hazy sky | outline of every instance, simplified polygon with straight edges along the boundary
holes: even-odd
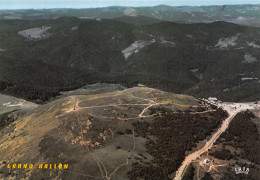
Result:
[[[236,4],[260,4],[260,0],[0,0],[0,9],[28,9],[57,8],[91,8],[96,7],[119,6],[152,6],[164,4],[164,5],[179,6],[192,6],[209,5],[213,5]]]

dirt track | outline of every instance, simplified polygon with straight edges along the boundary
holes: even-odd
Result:
[[[176,174],[175,178],[172,180],[181,180],[183,177],[187,168],[192,162],[193,161],[201,156],[201,154],[205,153],[206,152],[211,148],[213,144],[219,137],[223,132],[225,132],[234,116],[238,113],[247,109],[255,109],[259,108],[259,105],[258,104],[248,103],[221,103],[217,105],[219,106],[217,107],[221,107],[228,112],[229,116],[224,120],[221,126],[212,136],[200,150],[194,152],[186,157],[182,164],[177,171]]]

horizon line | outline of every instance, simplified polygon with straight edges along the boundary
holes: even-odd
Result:
[[[114,7],[131,8],[137,8],[154,7],[162,6],[173,7],[204,7],[221,6],[225,6],[223,5],[232,6],[249,6],[247,5],[256,6],[260,6],[260,2],[259,4],[225,4],[221,5],[215,4],[217,5],[179,5],[173,6],[175,5],[169,5],[163,4],[152,6],[125,6],[115,5],[99,7],[95,7],[71,8],[62,7],[52,8],[32,8],[10,9],[12,8],[2,9],[0,7],[0,11],[4,11],[15,10],[17,11],[22,10],[46,10],[63,9],[73,9],[77,10],[84,9],[93,9],[110,8]]]

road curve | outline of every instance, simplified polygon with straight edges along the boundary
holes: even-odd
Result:
[[[243,103],[231,103],[233,104],[227,103],[222,103],[217,105],[219,106],[217,107],[221,107],[228,112],[229,116],[224,120],[221,126],[212,136],[200,150],[194,152],[186,157],[182,164],[177,171],[174,179],[172,180],[181,180],[187,168],[195,159],[200,157],[200,155],[207,151],[211,148],[213,144],[219,137],[223,132],[225,132],[234,116],[239,112],[243,111],[247,109],[253,109],[258,107],[260,105],[255,105]]]

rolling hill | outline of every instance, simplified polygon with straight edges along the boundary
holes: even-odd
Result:
[[[17,19],[31,20],[50,19],[55,19],[61,17],[75,17],[89,19],[110,19],[119,18],[122,16],[135,17],[139,16],[143,16],[160,20],[166,21],[188,23],[197,23],[201,22],[208,23],[218,21],[223,21],[230,22],[243,25],[250,26],[260,27],[260,23],[259,19],[260,15],[259,11],[260,9],[260,5],[249,5],[239,5],[217,6],[184,6],[176,7],[172,6],[162,5],[151,7],[118,7],[116,6],[100,8],[80,9],[55,9],[33,10],[34,9],[26,10],[19,10],[15,12],[11,10],[4,10],[0,11],[0,19],[12,20]]]
[[[186,152],[196,147],[196,143],[202,140],[218,127],[225,116],[225,111],[208,108],[201,102],[189,96],[168,93],[158,90],[145,87],[135,87],[127,89],[109,92],[100,94],[80,95],[74,95],[61,98],[41,106],[25,116],[19,117],[12,123],[3,127],[0,132],[0,160],[0,178],[9,179],[15,178],[40,179],[58,178],[67,179],[132,179],[138,177],[143,178],[147,176],[162,177],[168,178],[173,176],[176,169],[182,161]],[[154,170],[154,174],[140,173],[142,168],[144,173],[147,169]],[[167,131],[162,131],[167,126],[172,128]],[[171,135],[164,136],[160,132]],[[168,152],[169,144],[172,148]],[[104,86],[105,90],[111,88]],[[197,113],[198,108],[202,109]],[[167,141],[168,145],[163,142]],[[24,164],[28,165],[27,169]]]
[[[203,23],[187,24],[167,22],[140,16],[130,16],[113,19],[82,19],[71,17],[66,17],[49,20],[1,20],[0,40],[0,92],[40,102],[48,101],[52,97],[59,95],[60,91],[76,89],[87,84],[99,82],[106,82],[110,83],[119,82],[129,87],[140,83],[159,89],[177,93],[183,93],[199,97],[215,96],[221,100],[230,101],[256,101],[259,97],[259,68],[260,64],[259,43],[260,32],[259,28],[241,26],[236,24],[224,22]]]

